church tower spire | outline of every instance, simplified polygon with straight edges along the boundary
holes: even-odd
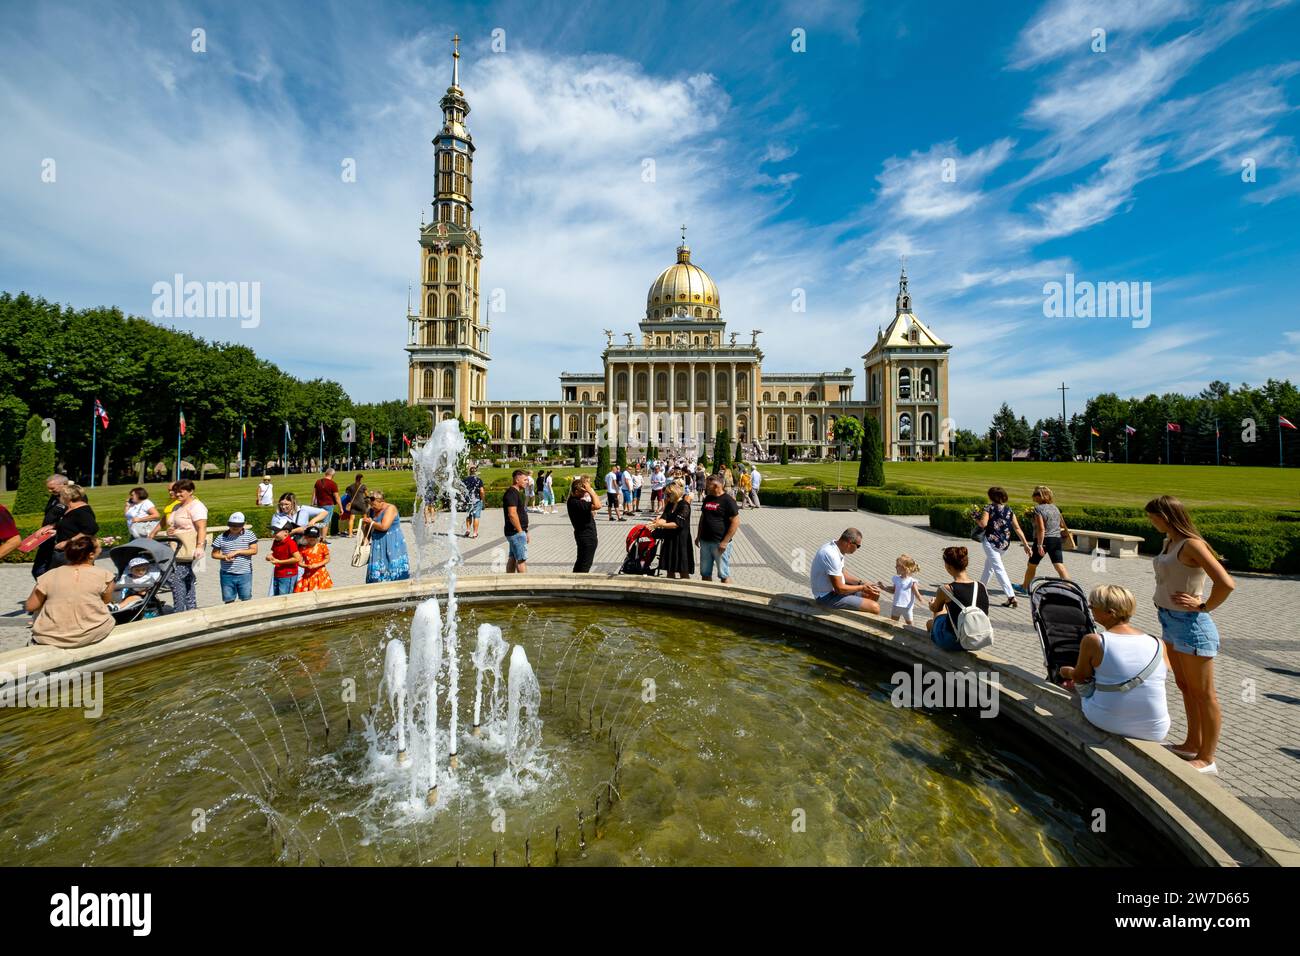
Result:
[[[900,271],[899,288],[896,300],[896,318],[905,313],[912,313],[911,301],[910,294],[908,290],[908,279],[905,266],[905,258],[901,260]]]

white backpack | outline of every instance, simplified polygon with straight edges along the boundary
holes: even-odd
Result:
[[[948,587],[943,588],[944,592],[961,610],[958,617],[956,632],[959,643],[966,651],[974,651],[993,645],[993,629],[988,615],[978,607],[978,598],[979,590],[983,585],[975,581],[974,603],[970,606],[964,605]]]

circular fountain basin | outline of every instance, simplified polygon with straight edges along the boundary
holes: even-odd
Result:
[[[433,806],[397,760],[393,718],[382,683],[386,641],[407,635],[414,605],[432,589],[412,581],[298,595],[143,622],[71,655],[80,669],[106,669],[104,715],[92,721],[77,711],[0,711],[0,855],[12,864],[568,865],[653,864],[1077,865],[1194,862],[1290,862],[1295,848],[1230,798],[1193,779],[1183,787],[1180,760],[1114,738],[1104,747],[1052,689],[1002,668],[1001,714],[986,720],[973,709],[895,707],[896,674],[918,662],[992,663],[988,656],[944,655],[884,621],[819,609],[803,600],[702,584],[593,577],[583,579],[463,578],[460,582],[460,668],[456,770],[449,768],[445,687],[441,687],[440,779]],[[484,622],[501,626],[506,641],[525,649],[541,688],[542,742],[525,767],[510,772],[501,717],[484,692],[482,727],[474,733],[475,671],[469,659],[476,627]],[[34,648],[0,660],[1,671],[21,656],[29,673],[69,657]]]

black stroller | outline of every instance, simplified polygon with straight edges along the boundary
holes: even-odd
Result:
[[[112,614],[117,625],[127,623],[140,619],[153,617],[172,611],[160,599],[160,594],[171,592],[170,581],[176,558],[177,548],[166,542],[179,542],[172,537],[162,540],[140,538],[112,547],[108,554],[117,571],[119,580],[127,573],[130,562],[136,558],[145,558],[158,570],[159,576],[141,596],[141,600],[133,602]],[[115,595],[115,603],[125,596],[119,586]]]
[[[619,574],[657,576],[659,569],[659,542],[646,524],[638,524],[629,530],[626,539],[626,557],[620,569]]]
[[[1060,675],[1060,667],[1076,665],[1082,638],[1098,630],[1090,611],[1086,596],[1081,588],[1072,581],[1058,578],[1038,578],[1031,583],[1029,590],[1032,621],[1042,644],[1049,680],[1059,685],[1064,683]]]

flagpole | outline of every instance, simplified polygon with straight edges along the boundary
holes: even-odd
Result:
[[[180,472],[182,448],[182,439],[183,433],[178,422],[177,455],[175,469],[175,476],[174,480],[180,481]],[[183,406],[180,410],[181,419],[183,419]]]
[[[244,478],[244,421],[241,417],[239,421],[239,477]]]
[[[95,477],[97,450],[97,437],[98,423],[94,405],[92,405],[92,450],[89,487],[93,489],[95,486]]]
[[[998,435],[997,431],[995,429],[995,463],[998,463],[1000,460],[999,456]]]
[[[387,436],[386,464],[386,468],[391,468],[391,432]]]
[[[1283,428],[1281,424],[1280,416],[1276,424],[1279,441],[1279,467],[1284,469],[1283,440]]]
[[[1126,424],[1125,431],[1125,463],[1129,464],[1129,436],[1128,427]]]
[[[1090,425],[1090,432],[1089,436],[1090,442],[1089,459],[1095,461],[1092,429]]]
[[[288,449],[289,429],[287,421],[285,423],[284,450],[282,466],[283,473],[287,479],[288,471]]]
[[[1220,432],[1219,421],[1216,417],[1216,466],[1220,465]]]
[[[324,468],[324,435],[323,424],[319,428],[319,446],[320,450],[319,457],[321,469],[322,471]]]
[[[1170,433],[1169,423],[1166,423],[1166,464],[1171,464],[1170,441],[1169,437]]]

